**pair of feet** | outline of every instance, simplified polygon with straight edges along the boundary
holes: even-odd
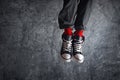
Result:
[[[79,63],[83,63],[84,59],[84,57],[82,51],[82,45],[85,39],[84,36],[80,36],[74,35],[70,36],[72,35],[67,35],[63,33],[62,38],[63,43],[62,41],[61,53],[61,57],[67,62],[71,62],[73,56]]]

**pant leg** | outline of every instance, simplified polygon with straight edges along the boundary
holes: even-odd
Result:
[[[81,0],[64,0],[63,8],[62,9],[59,14],[58,19],[58,21],[60,29],[62,29],[73,26],[75,21],[75,18],[77,10],[78,5],[80,1]]]
[[[77,12],[77,16],[75,22],[74,26],[75,24],[75,29],[84,30],[85,28],[85,26],[83,24],[84,19],[86,10],[87,9],[87,5],[90,0],[80,0],[80,2],[78,6]]]

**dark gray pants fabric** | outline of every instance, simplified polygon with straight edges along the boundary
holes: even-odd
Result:
[[[92,0],[64,0],[63,7],[59,14],[58,19],[58,21],[60,29],[64,29],[65,28],[74,26],[75,29],[83,29],[84,31],[85,28],[83,23],[85,16],[85,15],[87,8],[88,2]]]

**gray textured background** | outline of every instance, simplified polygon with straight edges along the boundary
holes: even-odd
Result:
[[[85,34],[86,36],[86,40],[83,51],[85,56],[85,62],[82,64],[76,63],[78,62],[73,61],[70,63],[66,63],[61,60],[60,54],[61,38],[62,30],[59,29],[57,20],[58,14],[60,10],[62,7],[62,0],[0,0],[0,80],[120,80],[120,0],[93,0],[92,10]]]

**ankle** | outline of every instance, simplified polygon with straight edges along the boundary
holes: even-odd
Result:
[[[83,32],[84,34],[84,30],[76,30],[74,33],[74,35],[82,37],[83,36],[84,36]]]
[[[73,33],[72,32],[72,28],[68,27],[70,28],[65,28],[64,30],[64,34],[68,35],[72,35]]]

